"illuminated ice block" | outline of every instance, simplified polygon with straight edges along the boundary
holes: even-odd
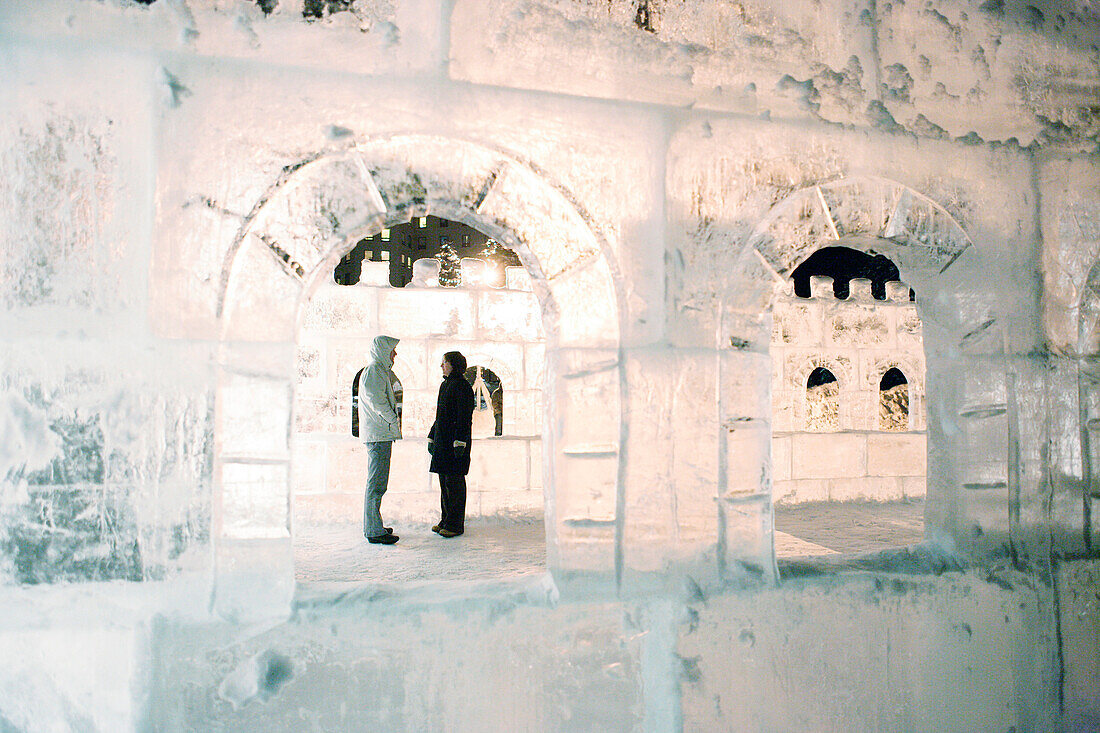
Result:
[[[456,288],[420,289],[391,288],[379,291],[380,310],[379,314],[380,324],[393,329],[396,336],[410,338],[454,338],[469,339],[475,336],[476,291]]]
[[[526,268],[517,266],[504,267],[505,277],[505,288],[512,290],[516,290],[531,291],[531,280]]]
[[[898,281],[890,281],[885,283],[886,297],[887,301],[900,302],[909,302],[909,295],[910,287],[906,283]]]
[[[471,466],[468,480],[469,485],[480,490],[507,491],[526,490],[528,486],[528,449],[526,440],[498,438],[489,438],[474,441],[471,450]]]
[[[810,280],[811,298],[817,298],[828,299],[834,297],[834,285],[832,277],[824,276],[811,276]]]
[[[386,261],[377,261],[363,260],[362,267],[359,283],[360,286],[385,286],[389,285],[390,275],[390,262]]]
[[[439,275],[441,264],[439,260],[435,258],[422,258],[414,261],[413,266],[413,273],[410,285],[414,287],[437,287],[439,284]]]
[[[460,263],[461,283],[461,287],[468,288],[477,288],[487,286],[487,263],[483,260],[475,258],[463,257]]]

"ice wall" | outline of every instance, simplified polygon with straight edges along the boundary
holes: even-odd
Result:
[[[102,78],[96,81],[70,73],[79,63],[95,63],[109,76],[152,72],[149,64],[105,50],[37,49],[17,44],[4,46],[4,114],[0,152],[5,173],[1,184],[4,294],[3,329],[4,519],[2,576],[9,583],[156,578],[205,563],[196,550],[210,540],[213,395],[209,381],[212,348],[201,344],[152,344],[147,337],[149,234],[152,223],[151,109],[141,97]]]
[[[591,598],[584,605],[547,603],[536,588],[501,586],[472,595],[453,587],[447,595],[406,594],[400,604],[380,604],[360,595],[333,606],[322,598],[304,598],[295,623],[242,640],[230,640],[216,628],[172,628],[160,638],[160,683],[153,690],[161,721],[174,728],[226,725],[247,729],[277,728],[288,715],[320,730],[371,724],[403,730],[440,726],[463,730],[831,730],[956,730],[988,727],[1051,731],[1057,723],[1057,704],[1046,681],[1055,654],[1050,609],[1026,589],[1026,576],[1001,569],[993,575],[951,572],[941,576],[870,575],[843,581],[790,581],[781,588],[750,594],[697,595],[656,600]],[[210,692],[255,659],[274,654],[293,660],[292,677],[264,703],[258,697],[237,708]],[[1075,624],[1098,619],[1094,608]]]
[[[1027,146],[1036,141],[1087,153],[1095,150],[1098,128],[1092,106],[1097,78],[1096,15],[1090,7],[1064,3],[983,2],[885,3],[746,2],[684,3],[673,0],[589,2],[573,0],[533,3],[522,0],[495,0],[480,5],[459,3],[452,21],[452,72],[460,78],[515,87],[769,117],[835,123],[969,142],[1002,141]],[[552,49],[533,52],[527,43],[533,34],[558,38]],[[477,31],[489,15],[498,31],[489,38]],[[543,63],[553,64],[561,73],[542,74]]]
[[[972,727],[976,719],[1022,730],[1055,730],[1062,720],[1095,720],[1092,597],[1096,532],[1094,272],[1100,192],[1096,167],[1097,15],[1088,5],[1061,3],[714,3],[493,0],[320,3],[320,18],[304,18],[305,2],[17,0],[0,5],[0,228],[3,251],[3,603],[10,605],[0,713],[13,726],[119,730],[305,719],[416,730],[440,720],[563,729]],[[440,605],[422,605],[413,588],[295,589],[291,554],[290,439],[298,327],[302,306],[357,238],[428,212],[475,226],[517,251],[531,276],[547,337],[544,465],[550,585],[561,592],[428,588]],[[928,548],[798,580],[781,577],[772,552],[771,308],[783,279],[812,250],[829,242],[883,251],[917,292],[927,360]],[[447,643],[464,664],[417,667],[404,687],[377,679],[471,627],[481,644]],[[104,654],[98,675],[53,650],[75,639]],[[498,647],[538,663],[498,684]],[[501,719],[475,705],[500,700]]]

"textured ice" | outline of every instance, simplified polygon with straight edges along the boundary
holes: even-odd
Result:
[[[1100,329],[1097,11],[1087,3],[927,2],[825,3],[540,0],[8,0],[0,15],[0,577],[0,728],[19,730],[389,730],[1094,729],[1100,714],[1095,692],[1096,560],[1100,539]],[[478,441],[470,483],[471,536],[448,541],[429,532],[439,502],[425,453],[441,354],[456,347],[503,379],[503,435]],[[799,566],[776,560],[775,501],[893,498],[926,492],[926,543],[891,555]],[[406,536],[392,549],[355,540],[364,472],[362,447],[348,435],[348,385],[377,330],[398,335],[404,428],[386,505]],[[421,260],[407,289],[389,287],[390,263],[370,263],[359,286],[337,287],[332,268],[363,238],[427,214],[473,226],[517,252],[524,267],[449,290]],[[887,255],[901,270],[885,301],[869,300],[864,282],[842,303],[818,280],[811,299],[790,298],[790,274],[812,251],[835,244]],[[909,429],[884,429],[880,383],[889,367],[906,376]],[[838,379],[816,422],[806,427],[806,378],[822,366]],[[495,550],[508,542],[527,549],[522,569]]]
[[[1097,80],[1095,60],[1086,53],[1100,26],[1093,10],[1063,11],[1048,17],[1032,5],[1001,3],[886,4],[882,6],[825,6],[803,0],[778,6],[763,2],[709,4],[608,2],[496,0],[487,4],[459,4],[451,27],[462,30],[450,44],[457,76],[468,80],[582,95],[660,103],[781,118],[812,119],[856,125],[876,125],[935,138],[973,136],[981,140],[1010,140],[1026,146],[1034,140],[1094,148],[1097,131],[1095,116],[1086,111],[1090,92],[1063,79]],[[552,51],[534,55],[526,46],[531,35],[561,38]],[[476,32],[488,15],[499,30],[489,39]],[[554,63],[560,73],[541,74],[541,63]]]

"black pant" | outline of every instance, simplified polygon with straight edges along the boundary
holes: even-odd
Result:
[[[438,474],[441,491],[441,511],[442,517],[438,526],[453,532],[460,533],[464,532],[464,519],[467,489],[465,475],[458,475]]]

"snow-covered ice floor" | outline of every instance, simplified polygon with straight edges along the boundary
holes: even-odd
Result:
[[[468,519],[464,536],[447,540],[431,532],[429,523],[393,524],[400,541],[392,546],[372,545],[363,538],[359,523],[297,526],[294,538],[296,578],[299,582],[364,582],[377,583],[434,581],[514,579],[546,572],[545,534],[541,518],[518,519]],[[811,504],[787,507],[775,507],[776,553],[781,558],[868,552],[915,544],[923,540],[923,500],[877,504],[863,503]]]
[[[817,503],[775,507],[776,552],[779,557],[834,554],[854,554],[917,544],[923,540],[924,522],[924,499],[915,500],[879,503],[848,502],[840,503]]]
[[[429,524],[404,525],[394,522],[393,529],[401,541],[391,546],[370,544],[364,537],[359,523],[304,526],[296,528],[294,543],[296,579],[300,582],[337,582],[362,581],[376,583],[426,581],[485,580],[542,574],[547,570],[544,526],[541,520],[516,521],[468,519],[464,535],[447,540],[432,532]]]

